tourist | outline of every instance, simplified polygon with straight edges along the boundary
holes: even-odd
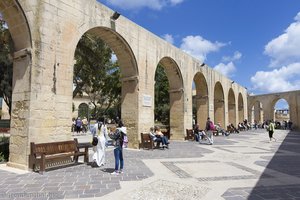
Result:
[[[163,146],[163,148],[170,148],[168,147],[169,141],[168,143],[168,138],[165,136],[164,135],[161,131],[160,127],[158,126],[156,126],[154,127],[155,135],[157,138],[161,138]]]
[[[207,118],[206,127],[207,139],[209,140],[209,144],[212,145],[213,143],[213,132],[215,129],[215,127],[213,123],[210,119],[209,117]]]
[[[80,117],[78,117],[76,121],[76,130],[77,134],[80,134],[82,127],[82,121]]]
[[[120,120],[118,124],[118,129],[115,128],[117,127],[112,127],[109,137],[114,140],[114,152],[115,164],[115,168],[114,172],[110,173],[113,175],[117,175],[123,173],[124,162],[123,155],[123,143],[124,137],[127,133],[126,127],[123,124],[121,120]]]
[[[98,144],[93,148],[94,152],[93,156],[93,160],[99,167],[105,165],[105,155],[106,143],[107,131],[107,127],[104,121],[100,119],[94,126],[93,130],[97,131],[93,135],[98,138]]]
[[[149,135],[153,142],[156,142],[156,145],[157,149],[160,145],[161,142],[163,146],[163,148],[168,147],[168,144],[166,142],[165,136],[157,135],[156,134],[155,128],[151,127],[150,130]]]
[[[273,141],[271,140],[273,139],[276,143],[276,138],[273,137],[273,134],[275,129],[275,125],[273,121],[274,120],[271,120],[267,128],[268,134],[269,132],[269,137],[270,141],[269,142]]]
[[[82,120],[82,132],[85,134],[87,132],[88,128],[88,121],[86,117],[85,116]]]

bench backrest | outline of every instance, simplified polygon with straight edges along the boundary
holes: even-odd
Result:
[[[184,139],[189,140],[194,140],[194,133],[193,129],[186,129],[186,138]]]
[[[77,150],[77,144],[75,140],[71,140],[73,141],[64,141],[58,142],[44,143],[36,144],[33,142],[31,142],[31,154],[34,155],[38,155],[42,154],[49,155],[61,153],[76,152]]]
[[[151,141],[151,137],[150,137],[149,133],[141,133],[141,141],[144,142],[150,142]]]

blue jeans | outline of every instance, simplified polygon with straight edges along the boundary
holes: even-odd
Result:
[[[119,162],[120,164],[120,170],[122,170],[124,165],[123,156],[122,149],[121,147],[117,147],[114,149],[115,165],[115,171],[118,171],[119,169]]]
[[[168,145],[168,140],[166,136],[164,136],[163,135],[162,140],[163,145]]]

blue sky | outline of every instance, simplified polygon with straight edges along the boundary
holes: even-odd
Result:
[[[163,38],[212,67],[224,74],[241,85],[247,87],[250,94],[261,94],[285,91],[296,90],[300,90],[300,2],[297,0],[97,0],[112,9],[117,11],[127,18],[157,35]]]

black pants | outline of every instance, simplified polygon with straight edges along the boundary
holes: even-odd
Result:
[[[269,138],[271,139],[273,136],[274,131],[269,131]]]

